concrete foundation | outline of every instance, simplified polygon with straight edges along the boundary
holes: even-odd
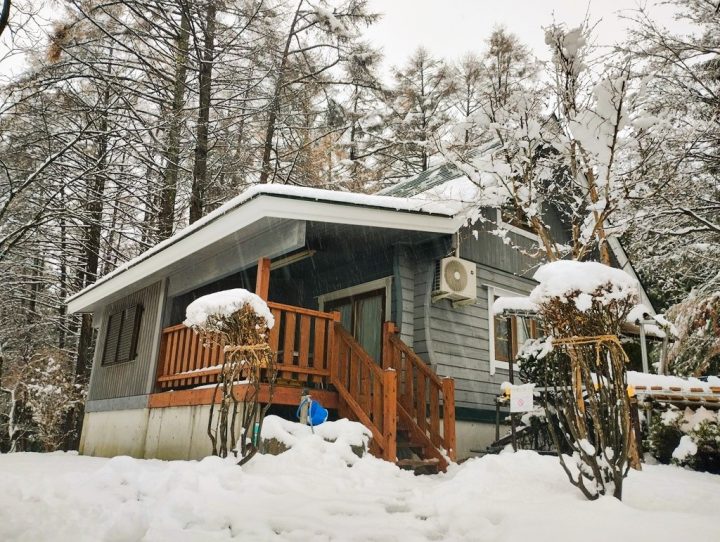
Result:
[[[80,454],[104,457],[112,457],[118,455],[128,455],[134,457],[141,458],[145,456],[145,446],[148,427],[149,409],[144,409],[120,410],[85,413],[80,445]]]
[[[495,425],[487,423],[464,421],[456,421],[456,430],[457,456],[458,460],[466,459],[470,457],[477,457],[478,451],[482,451],[493,442],[495,441]]]
[[[209,404],[196,406],[124,410],[86,413],[80,447],[80,454],[87,455],[109,457],[120,455],[128,455],[137,458],[175,460],[199,459],[211,455],[212,447],[207,431],[210,408]],[[235,433],[239,435],[239,427]]]
[[[80,454],[107,457],[126,455],[138,458],[153,458],[171,460],[201,459],[211,454],[212,447],[207,432],[210,405],[89,412],[85,414],[80,449]],[[478,450],[483,450],[495,440],[495,428],[493,424],[464,421],[456,421],[457,455],[458,460],[476,456]],[[235,431],[239,436],[239,428]]]

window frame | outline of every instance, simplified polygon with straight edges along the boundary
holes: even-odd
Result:
[[[507,222],[503,220],[502,212],[502,208],[498,207],[496,210],[496,217],[498,228],[502,229],[521,236],[539,243],[540,239],[538,235],[532,231],[524,229]]]
[[[487,302],[488,310],[488,326],[489,346],[490,368],[490,374],[494,375],[497,369],[502,369],[509,370],[509,360],[498,359],[496,354],[495,341],[495,320],[496,316],[493,312],[493,304],[496,297],[509,296],[514,297],[527,295],[527,294],[495,287],[490,285],[486,285],[488,292]],[[514,360],[521,345],[517,344],[518,330],[518,323],[517,316],[507,317],[510,321],[510,354]],[[537,324],[531,320],[529,332],[531,339],[533,334],[538,335]]]
[[[137,359],[137,348],[139,340],[141,322],[144,309],[143,304],[136,303],[114,311],[108,314],[104,338],[101,360],[101,366],[111,366],[134,361]],[[128,322],[126,315],[132,309],[136,310],[131,334],[129,350],[127,359],[119,359],[121,339],[125,326]],[[108,349],[113,317],[120,317],[120,322],[117,332],[117,338],[114,342],[115,352],[109,357]]]

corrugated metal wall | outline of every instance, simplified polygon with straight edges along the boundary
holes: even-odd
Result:
[[[141,395],[146,393],[150,371],[156,355],[154,335],[157,326],[158,306],[162,294],[161,281],[133,293],[105,308],[100,322],[88,397],[89,400],[94,400]],[[108,318],[110,314],[139,303],[143,308],[137,345],[137,355],[135,359],[127,362],[103,366],[101,362],[107,331]]]

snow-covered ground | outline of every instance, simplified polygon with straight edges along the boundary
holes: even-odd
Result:
[[[64,453],[0,455],[0,541],[213,541],[235,539],[246,541],[283,540],[310,541],[338,540],[381,541],[471,540],[476,541],[622,541],[631,540],[711,542],[720,540],[720,477],[671,467],[646,465],[642,472],[630,472],[623,503],[609,497],[589,503],[566,480],[556,459],[522,451],[470,460],[442,475],[416,477],[372,456],[357,460],[341,445],[325,443],[315,434],[299,440],[291,450],[279,456],[258,456],[242,468],[214,457],[199,462],[93,458]]]

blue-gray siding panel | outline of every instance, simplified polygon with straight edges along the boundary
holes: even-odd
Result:
[[[507,371],[497,370],[495,375],[490,374],[488,294],[487,286],[504,289],[519,293],[528,293],[534,285],[533,281],[483,265],[477,265],[477,298],[475,304],[455,307],[450,300],[429,301],[432,287],[434,261],[429,254],[424,257],[416,257],[415,306],[415,350],[430,362],[438,375],[452,377],[455,381],[457,407],[480,408],[494,408],[494,399],[499,391],[499,384],[507,378]]]
[[[414,340],[414,294],[415,274],[414,257],[412,251],[407,247],[399,244],[395,249],[396,262],[395,266],[394,277],[395,283],[394,288],[395,292],[395,316],[397,325],[400,327],[400,337],[407,344],[412,347]]]

